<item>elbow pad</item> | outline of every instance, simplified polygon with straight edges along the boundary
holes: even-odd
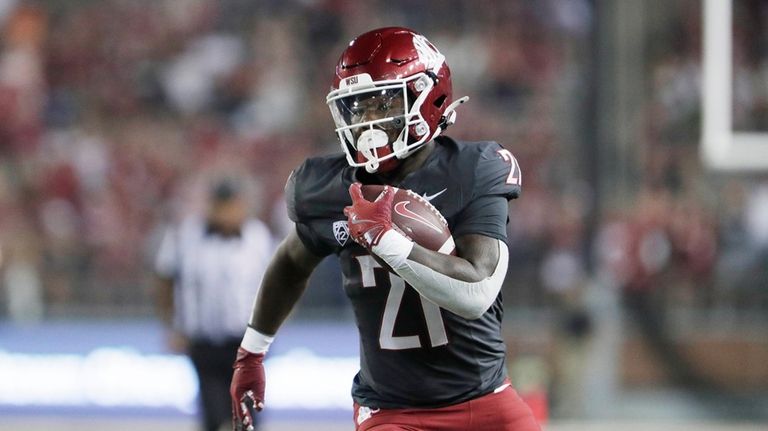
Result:
[[[500,291],[508,266],[508,249],[502,241],[497,240],[497,245],[499,249],[499,258],[493,273],[484,279],[476,282],[468,282],[456,279],[436,271],[420,263],[406,259],[414,244],[397,232],[392,231],[385,234],[378,246],[374,247],[374,252],[392,267],[395,272],[418,292],[433,303],[466,319],[473,320],[481,317],[494,302]],[[406,254],[402,253],[407,250]]]

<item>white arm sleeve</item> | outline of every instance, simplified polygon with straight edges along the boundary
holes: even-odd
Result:
[[[494,302],[501,288],[505,277],[508,264],[508,249],[502,241],[497,240],[497,245],[499,249],[499,258],[493,273],[485,279],[475,282],[467,282],[453,278],[438,272],[420,263],[407,259],[413,246],[412,242],[399,233],[393,230],[386,233],[377,246],[373,247],[373,252],[390,265],[395,272],[418,292],[435,304],[464,318],[471,320],[480,318]]]

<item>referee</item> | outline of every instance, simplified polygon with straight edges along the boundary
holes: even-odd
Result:
[[[198,375],[202,411],[203,431],[230,429],[232,423],[229,390],[232,374],[232,365],[242,338],[242,322],[249,319],[252,305],[272,250],[272,238],[264,223],[248,216],[247,204],[238,183],[231,180],[223,180],[210,189],[207,217],[189,217],[165,232],[156,257],[155,268],[158,279],[158,310],[170,333],[169,343],[172,350],[189,355]]]

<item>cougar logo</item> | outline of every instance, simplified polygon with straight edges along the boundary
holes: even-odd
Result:
[[[421,62],[425,64],[426,68],[434,73],[437,73],[445,62],[445,58],[423,35],[414,35],[413,40],[413,44],[420,58]]]
[[[421,223],[427,226],[431,229],[439,233],[442,233],[442,230],[420,215],[409,210],[406,206],[411,202],[407,201],[401,201],[396,203],[394,207],[394,211],[398,214],[402,216],[413,220]]]
[[[344,220],[339,221],[335,221],[332,226],[334,235],[337,241],[341,246],[345,245],[349,237],[349,231],[348,222]]]

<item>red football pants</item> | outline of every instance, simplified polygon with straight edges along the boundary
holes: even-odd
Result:
[[[497,393],[493,393],[462,403],[446,407],[431,409],[371,409],[354,404],[354,418],[357,431],[475,431],[542,431],[530,409],[511,386]]]

